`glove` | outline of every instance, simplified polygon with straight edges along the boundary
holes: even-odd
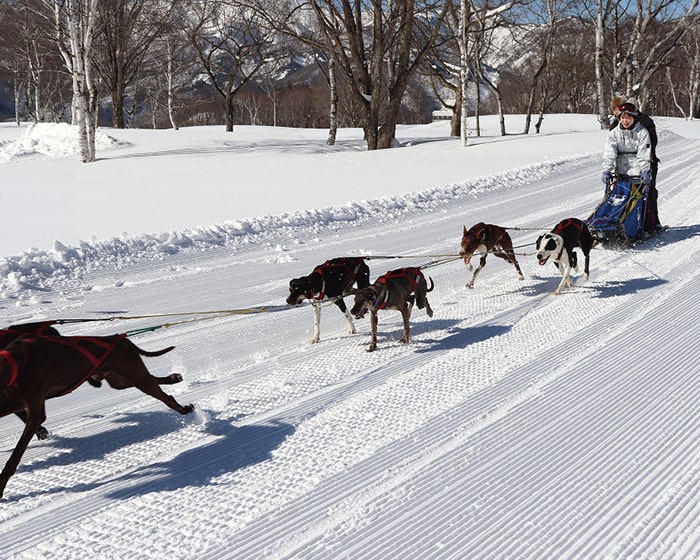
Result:
[[[605,171],[602,175],[601,180],[603,184],[607,186],[611,181],[612,177],[612,176],[611,172],[607,171]]]
[[[651,183],[651,174],[650,170],[646,170],[641,173],[640,178],[643,184],[648,185]]]

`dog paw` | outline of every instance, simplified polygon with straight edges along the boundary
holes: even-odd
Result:
[[[318,343],[320,339],[318,338],[313,338],[309,340],[309,344],[313,344]]]

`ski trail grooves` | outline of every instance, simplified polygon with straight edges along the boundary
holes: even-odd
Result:
[[[550,464],[546,471],[549,482],[532,495],[530,489],[520,496],[510,495],[505,502],[514,505],[508,512],[500,511],[493,517],[481,518],[484,527],[491,525],[494,532],[505,524],[504,518],[511,519],[509,525],[526,527],[535,502],[542,501],[547,506],[542,523],[556,524],[558,519],[567,519],[573,514],[582,519],[575,534],[563,533],[560,538],[550,538],[551,543],[525,543],[513,534],[513,550],[494,548],[489,555],[488,540],[474,543],[472,552],[480,557],[500,556],[537,558],[570,554],[574,557],[599,557],[604,551],[594,548],[599,541],[595,535],[610,525],[624,525],[634,522],[633,512],[644,511],[650,496],[618,489],[621,499],[607,501],[616,507],[600,510],[601,502],[613,488],[612,480],[616,479],[631,488],[644,486],[653,497],[671,491],[677,494],[676,477],[687,477],[688,458],[697,454],[697,442],[689,449],[683,442],[686,426],[691,426],[699,419],[690,399],[686,399],[684,410],[670,409],[668,405],[658,407],[671,395],[661,394],[639,399],[617,401],[614,406],[620,411],[618,422],[609,417],[615,429],[608,436],[597,426],[578,434],[582,451],[598,440],[597,449],[610,457],[623,442],[619,435],[629,431],[626,445],[635,446],[640,430],[658,431],[659,437],[647,436],[646,440],[656,441],[655,470],[643,472],[641,479],[633,475],[639,465],[596,464],[588,467],[587,477],[602,481],[612,476],[597,496],[591,494],[591,486],[581,483],[579,499],[571,494],[573,487],[558,487],[560,475],[565,480],[570,470],[580,471],[582,463],[576,466],[560,454],[571,451],[570,442],[542,431],[542,426],[529,426],[529,417],[537,418],[539,423],[549,418],[545,426],[557,427],[563,433],[576,434],[583,414],[595,424],[591,409],[599,408],[612,392],[621,396],[634,394],[633,388],[639,383],[652,385],[656,375],[655,364],[650,362],[647,378],[631,375],[616,380],[614,372],[606,370],[606,364],[595,363],[595,356],[588,357],[585,346],[580,350],[582,362],[571,354],[557,371],[524,390],[518,391],[497,409],[489,412],[465,431],[453,424],[476,415],[471,401],[461,407],[464,417],[455,410],[448,425],[431,424],[429,434],[438,434],[432,445],[414,433],[410,439],[417,442],[413,461],[408,461],[408,440],[393,445],[404,458],[400,465],[391,462],[391,478],[386,478],[386,463],[376,464],[369,475],[365,466],[360,477],[354,472],[346,476],[366,481],[362,493],[354,491],[330,511],[323,501],[313,508],[309,496],[285,515],[294,528],[285,525],[281,529],[285,534],[297,536],[264,550],[267,558],[314,558],[313,550],[324,551],[319,558],[334,550],[338,557],[359,558],[362,550],[368,551],[366,558],[393,558],[389,549],[383,549],[378,543],[402,542],[405,548],[411,549],[411,527],[405,525],[415,513],[409,508],[402,517],[391,512],[392,492],[397,488],[414,486],[419,493],[404,490],[399,497],[409,493],[423,511],[431,501],[427,496],[435,495],[436,507],[446,508],[443,493],[429,481],[438,481],[447,487],[455,489],[442,475],[434,472],[441,464],[461,464],[445,456],[456,453],[469,455],[488,444],[479,440],[501,422],[509,424],[494,431],[498,445],[503,433],[512,431],[515,443],[510,443],[503,457],[515,455],[522,450],[525,456],[532,455],[531,449],[542,451],[541,456],[531,456],[529,476],[541,476],[539,464]],[[516,474],[492,464],[493,456],[491,460],[477,471],[472,468],[461,476],[468,488],[489,488],[489,480],[510,480],[510,487],[516,488],[520,485],[512,479]],[[540,396],[551,386],[573,379],[583,379],[573,392],[567,389],[565,400],[554,403]],[[331,493],[334,488],[354,488],[353,482],[342,477],[328,482],[326,492],[318,491],[319,497],[337,503],[340,496]],[[688,415],[671,439],[663,438],[667,417]],[[698,390],[697,370],[679,377],[678,384],[691,394]],[[228,546],[228,550],[241,550],[240,559],[263,553],[248,542],[249,549],[236,539]],[[678,312],[678,305],[665,298],[649,309],[648,314],[666,308],[669,313]],[[625,337],[633,346],[636,334],[624,336],[623,332],[634,326],[631,321],[622,321],[619,332],[613,332],[609,338]],[[347,537],[347,525],[358,525],[357,549]],[[361,526],[373,526],[372,543],[363,541]],[[624,339],[617,357],[610,357],[609,366],[625,359]],[[560,348],[555,348],[545,359],[564,359]],[[340,536],[343,543],[343,553],[333,547],[333,536]],[[389,519],[372,519],[371,512],[388,511]],[[263,524],[249,529],[253,533],[269,535]],[[445,542],[434,558],[444,558],[449,544]],[[465,503],[457,494],[452,500],[457,509]],[[698,285],[697,277],[675,292]],[[367,512],[369,518],[352,520],[359,512]],[[433,557],[419,547],[421,559]],[[519,510],[524,517],[519,521],[512,520]],[[685,314],[690,316],[698,310],[685,308]],[[522,488],[531,488],[534,484],[523,481]],[[316,523],[311,523],[314,513],[321,519]],[[599,371],[599,376],[589,377],[591,371]],[[502,398],[487,398],[486,402],[498,401]],[[579,504],[575,511],[570,511],[571,504]],[[532,403],[539,403],[536,415]],[[466,544],[461,543],[459,549],[464,552]],[[679,394],[677,386],[671,394]],[[560,512],[555,504],[563,504]],[[479,471],[484,478],[479,482]]]

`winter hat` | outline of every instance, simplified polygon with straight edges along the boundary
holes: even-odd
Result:
[[[628,100],[619,106],[617,108],[619,112],[618,114],[621,115],[625,113],[635,117],[639,115],[635,105]]]
[[[610,109],[614,109],[622,105],[626,102],[625,98],[621,96],[616,96],[611,100],[610,105]]]

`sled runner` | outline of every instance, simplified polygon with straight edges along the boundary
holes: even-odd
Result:
[[[606,188],[606,194],[589,218],[585,220],[590,230],[598,239],[601,244],[608,246],[631,246],[637,241],[643,239],[645,213],[648,193],[648,189],[637,176],[613,175]]]

